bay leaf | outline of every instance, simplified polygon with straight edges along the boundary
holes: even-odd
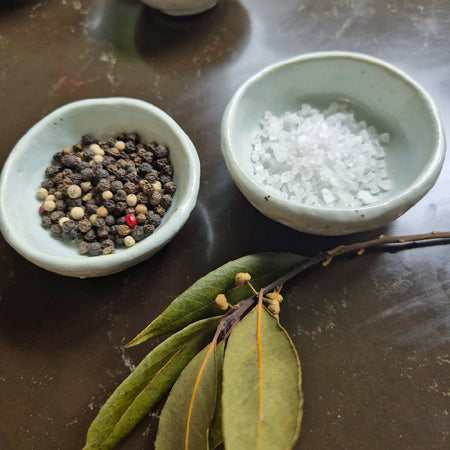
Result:
[[[234,328],[229,338],[224,358],[222,406],[222,430],[226,448],[237,450],[283,450],[292,448],[298,438],[302,414],[303,397],[301,389],[301,374],[300,365],[296,351],[288,335],[276,318],[270,315],[262,305],[258,305]]]
[[[220,318],[214,317],[195,322],[167,339],[150,352],[124,381],[120,384],[102,407],[90,427],[88,431],[85,449],[106,449],[111,448],[131,430],[152,408],[172,386],[184,368],[189,362],[213,337]]]
[[[223,361],[225,345],[223,340],[216,346],[216,363],[217,385],[217,390],[215,410],[213,418],[210,427],[208,437],[209,445],[209,449],[213,450],[223,442],[222,431],[222,412],[221,403],[222,389],[223,367]]]
[[[216,365],[215,350],[216,344],[215,340],[192,359],[183,371],[171,391],[161,414],[155,445],[155,450],[208,450],[208,430],[214,412],[216,397]]]
[[[152,337],[179,330],[189,323],[207,317],[220,314],[220,310],[215,303],[215,297],[220,293],[225,293],[230,303],[235,304],[244,299],[250,297],[252,293],[248,286],[235,287],[235,275],[240,272],[247,272],[251,274],[254,287],[259,289],[274,281],[279,277],[308,258],[290,253],[266,252],[246,256],[227,263],[201,278],[174,300],[170,304],[163,312],[129,343],[127,347],[134,346]]]

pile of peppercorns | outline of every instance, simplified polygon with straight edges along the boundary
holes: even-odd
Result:
[[[43,202],[39,208],[42,226],[49,228],[53,236],[79,242],[79,253],[96,256],[102,254],[106,255],[114,253],[116,246],[124,244],[128,248],[153,233],[172,202],[172,196],[176,189],[173,179],[173,169],[169,160],[169,152],[166,147],[153,143],[143,145],[136,133],[125,134],[100,142],[88,135],[83,136],[80,144],[65,148],[53,156],[53,165],[46,168],[45,173],[46,177],[37,193],[37,198]]]

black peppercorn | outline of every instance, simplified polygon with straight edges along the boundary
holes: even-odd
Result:
[[[80,232],[85,233],[89,231],[92,227],[92,225],[89,219],[83,219],[79,221],[77,225]]]
[[[109,227],[105,225],[106,226],[97,227],[97,229],[96,233],[98,238],[101,239],[107,238],[108,235],[110,231],[110,229]]]
[[[162,168],[163,173],[167,175],[168,176],[172,177],[174,172],[172,167],[169,163]]]
[[[172,194],[175,192],[176,188],[176,186],[174,182],[172,181],[168,181],[163,185],[164,187],[164,189],[167,194]]]
[[[61,169],[60,167],[54,166],[50,166],[45,169],[45,176],[50,178],[56,175]]]
[[[137,133],[130,133],[125,136],[126,141],[130,141],[136,143],[140,141],[140,139]]]
[[[153,170],[151,171],[145,175],[145,180],[150,181],[148,182],[153,183],[158,179],[158,175],[157,171]]]
[[[96,221],[95,222],[95,226],[98,227],[102,227],[106,226],[106,224],[105,219],[101,217],[97,217]]]
[[[72,241],[79,240],[80,236],[81,238],[81,233],[78,229],[77,227],[73,227],[68,234],[68,236]]]
[[[72,170],[75,171],[79,170],[80,163],[77,156],[70,154],[68,155],[64,155],[61,161],[63,165]]]
[[[159,145],[153,151],[157,159],[158,158],[165,158],[167,157],[169,153],[167,148],[163,146]]]
[[[109,181],[106,177],[101,179],[100,179],[97,185],[97,189],[98,189],[101,191],[105,191],[110,189],[110,185]]]
[[[158,205],[157,205],[154,211],[157,214],[162,217],[164,216],[166,211],[164,207],[160,204]]]
[[[102,252],[102,248],[100,243],[96,242],[93,242],[88,245],[88,251],[90,255],[95,256],[100,255]]]
[[[90,168],[86,168],[82,170],[80,174],[83,181],[91,181],[95,178],[94,171]]]
[[[153,170],[153,168],[150,163],[146,162],[142,162],[138,167],[138,172],[143,176],[144,176],[152,170]]]
[[[156,227],[160,225],[161,221],[161,217],[157,214],[151,214],[149,218],[150,222]]]
[[[86,214],[91,215],[96,213],[99,206],[94,203],[87,203],[86,206]]]
[[[41,225],[45,228],[50,228],[52,226],[52,222],[51,218],[47,215],[44,215],[41,219]]]
[[[145,204],[148,203],[149,199],[149,197],[145,194],[143,192],[139,192],[136,197],[137,198],[137,202],[141,204]]]
[[[56,200],[55,205],[56,205],[55,208],[57,211],[64,211],[66,207],[66,204],[64,200],[60,199],[61,200]]]
[[[116,180],[110,183],[110,188],[111,192],[116,193],[123,188],[123,184],[120,180]]]
[[[81,139],[81,145],[87,147],[88,147],[92,144],[98,142],[91,136],[87,135],[83,135]]]
[[[125,144],[125,151],[130,154],[136,151],[136,146],[134,142],[132,141],[127,141]]]
[[[83,235],[83,239],[88,242],[92,242],[95,241],[96,237],[96,234],[94,230],[92,229],[91,229]]]
[[[89,244],[83,241],[79,243],[79,253],[82,255],[86,255],[89,251]]]
[[[127,197],[127,193],[124,190],[120,189],[115,193],[115,194],[113,198],[116,202],[123,202],[125,201]]]
[[[134,238],[136,242],[142,240],[145,236],[144,230],[143,227],[138,225],[133,228],[131,232],[132,237]]]
[[[106,226],[110,226],[109,227],[115,224],[116,222],[116,220],[114,216],[110,214],[104,218]]]
[[[109,172],[105,169],[101,167],[96,167],[94,170],[95,175],[98,180],[108,178],[109,176]]]
[[[164,194],[162,197],[161,202],[161,206],[166,210],[171,206],[172,200],[172,196],[168,194]]]
[[[115,209],[113,210],[113,214],[117,217],[124,214],[127,207],[127,205],[125,202],[119,201],[121,202],[117,202],[116,205]]]
[[[154,232],[155,228],[156,227],[152,224],[147,224],[143,226],[143,229],[145,236],[149,236],[150,235]]]
[[[41,182],[41,187],[42,187],[48,190],[49,189],[54,187],[54,182],[50,179],[46,179]]]
[[[50,230],[53,236],[59,238],[61,238],[63,234],[61,227],[57,224],[53,224],[52,226],[51,224]]]
[[[150,199],[150,204],[153,206],[157,206],[160,202],[162,198],[162,196],[160,192],[158,191],[154,191],[151,196]]]
[[[136,216],[136,220],[139,225],[144,225],[146,223],[147,219],[146,215],[144,214],[139,214]]]
[[[58,152],[53,155],[53,161],[56,163],[61,163],[62,161],[63,156],[64,156],[62,152]]]
[[[62,223],[61,227],[64,234],[69,234],[71,230],[75,227],[75,223],[74,221],[69,219],[70,220],[66,220]]]
[[[165,167],[165,166],[169,164],[168,160],[165,158],[159,158],[154,162],[154,166],[159,169],[161,169]]]

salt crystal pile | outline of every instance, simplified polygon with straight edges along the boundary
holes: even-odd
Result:
[[[389,142],[389,133],[378,134],[373,127],[368,127],[364,121],[356,122],[353,112],[347,111],[345,105],[333,103],[324,111],[320,111],[307,104],[303,104],[299,112],[287,112],[279,117],[267,111],[261,123],[261,128],[254,138],[251,156],[255,174],[260,184],[271,188],[283,197],[298,203],[313,206],[319,206],[353,208],[371,204],[376,201],[378,194],[390,190],[392,184],[388,176],[382,145]]]

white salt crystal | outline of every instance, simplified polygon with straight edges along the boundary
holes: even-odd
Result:
[[[378,186],[382,189],[386,191],[390,190],[392,187],[392,182],[388,179],[383,179],[378,181]]]
[[[323,188],[322,191],[322,195],[323,199],[327,205],[335,201],[335,197],[334,196],[330,190],[326,188]]]
[[[352,112],[346,110],[345,105],[333,103],[325,111],[320,111],[307,104],[303,104],[298,112],[288,112],[278,117],[267,111],[264,115],[259,132],[255,135],[251,157],[259,182],[277,191],[284,197],[300,203],[316,206],[332,206],[353,208],[374,202],[381,191],[388,191],[392,186],[387,173],[382,144],[388,143],[390,138],[388,133],[377,134],[376,130],[362,121],[357,122]]]
[[[357,193],[357,198],[361,200],[364,204],[369,204],[373,202],[373,198],[369,191],[361,190]]]

